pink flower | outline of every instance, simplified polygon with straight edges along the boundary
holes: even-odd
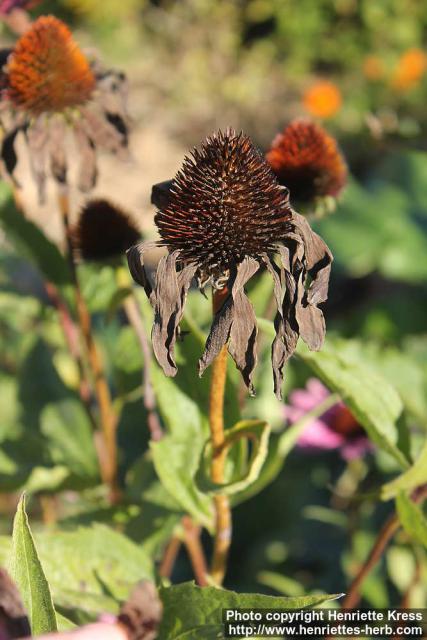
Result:
[[[305,449],[339,450],[342,457],[347,460],[359,457],[372,450],[372,446],[362,427],[343,402],[338,402],[318,417],[309,422],[298,439],[298,445]],[[289,394],[289,404],[285,406],[285,415],[290,424],[294,424],[300,420],[308,413],[320,405],[331,395],[328,389],[317,379],[310,378],[304,389],[297,389]]]
[[[0,0],[0,14],[8,14],[15,9],[19,8],[24,9],[28,9],[33,7],[42,0]]]

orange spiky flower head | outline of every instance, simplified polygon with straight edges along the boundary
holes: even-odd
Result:
[[[298,119],[293,121],[280,133],[274,139],[270,149],[266,154],[266,158],[281,184],[289,189],[291,200],[303,205],[312,204],[317,199],[329,196],[337,197],[345,185],[347,174],[346,164],[334,138],[327,133],[321,126],[308,120]]]
[[[8,83],[7,96],[15,106],[35,115],[46,112],[60,112],[67,108],[83,104],[90,98],[95,86],[95,78],[87,59],[74,40],[68,27],[60,20],[52,16],[41,16],[18,41],[7,65]]]

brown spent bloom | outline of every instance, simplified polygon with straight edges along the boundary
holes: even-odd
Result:
[[[41,16],[19,40],[9,55],[3,73],[1,86],[0,117],[4,132],[0,152],[4,173],[16,187],[20,187],[15,175],[18,158],[15,147],[18,136],[23,134],[28,149],[33,176],[38,188],[40,202],[44,202],[46,181],[49,174],[61,185],[67,184],[68,164],[68,154],[71,146],[70,132],[80,157],[78,188],[85,193],[95,186],[97,179],[97,151],[103,150],[124,158],[128,158],[128,119],[126,107],[127,83],[123,73],[112,70],[104,70],[97,60],[89,61],[75,43],[67,26],[59,20],[51,16]]]
[[[266,153],[266,158],[273,170],[280,184],[288,188],[293,202],[304,204],[312,203],[314,199],[328,196],[337,197],[345,185],[347,176],[347,168],[343,157],[339,150],[335,139],[327,133],[323,127],[308,120],[296,119],[284,128],[283,132],[278,134],[273,141],[270,150]]]
[[[35,116],[48,112],[60,112],[69,107],[79,106],[89,100],[95,87],[95,78],[87,59],[74,40],[66,24],[52,16],[42,16],[34,24],[18,41],[7,66],[8,82],[7,96],[15,107],[21,108]]]
[[[184,160],[183,166],[172,182],[154,186],[152,200],[160,208],[155,219],[161,238],[158,242],[142,243],[131,248],[127,253],[130,271],[135,281],[143,286],[155,310],[152,336],[154,352],[166,375],[173,376],[177,373],[174,350],[188,290],[194,276],[201,288],[209,284],[215,289],[225,289],[223,306],[216,313],[199,365],[200,376],[226,344],[251,393],[253,393],[252,376],[256,361],[257,326],[254,309],[245,293],[245,284],[264,265],[272,276],[278,312],[275,321],[276,336],[272,346],[272,362],[276,393],[280,398],[284,365],[294,351],[300,335],[311,349],[320,349],[324,338],[325,326],[323,315],[317,305],[326,299],[332,256],[322,239],[312,231],[306,220],[290,208],[287,190],[278,184],[269,166],[247,136],[228,130],[210,136]],[[168,253],[159,263],[153,288],[144,267],[144,254],[154,246],[166,246]]]
[[[85,204],[80,213],[78,221],[72,232],[73,246],[83,260],[92,261],[101,261],[111,259],[123,254],[140,239],[140,233],[129,215],[117,206],[104,199],[92,199]]]
[[[326,80],[320,80],[306,90],[303,97],[303,104],[307,111],[313,116],[326,119],[335,116],[341,108],[342,104],[342,96],[340,91],[334,83]]]

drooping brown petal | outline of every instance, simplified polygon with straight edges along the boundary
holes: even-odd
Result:
[[[5,135],[2,141],[0,154],[3,166],[7,174],[15,186],[20,187],[19,183],[15,177],[14,172],[18,161],[15,144],[18,133],[23,130],[21,125],[18,125]]]
[[[59,184],[65,184],[67,181],[67,160],[65,150],[66,126],[65,119],[60,115],[50,118],[49,127],[49,139],[48,144],[51,168],[51,171],[54,178]]]
[[[27,615],[18,590],[6,571],[0,567],[0,638],[3,640],[13,640],[31,635],[31,630]]]
[[[119,623],[125,627],[129,640],[154,640],[157,636],[157,630],[161,620],[163,611],[162,603],[157,593],[155,586],[151,582],[145,581],[137,585],[127,602],[123,604],[118,617]]]
[[[160,183],[154,184],[152,188],[151,199],[151,203],[155,205],[159,209],[165,208],[168,206],[170,199],[170,190],[173,184],[173,180],[167,180]]]
[[[74,134],[80,160],[78,183],[78,188],[84,193],[90,192],[95,186],[97,181],[98,173],[96,155],[96,147],[91,137],[87,134],[82,126],[81,122],[77,122],[74,127]]]
[[[295,315],[298,325],[300,335],[311,351],[318,351],[322,347],[326,331],[325,320],[322,312],[315,304],[311,304],[308,300],[307,291],[305,290],[304,283],[303,273],[301,273],[297,285],[297,298],[295,308]]]
[[[275,393],[279,400],[282,396],[283,376],[284,366],[296,349],[299,333],[298,323],[295,316],[295,310],[297,298],[297,287],[293,276],[290,272],[290,260],[289,249],[282,246],[279,250],[281,261],[280,267],[266,256],[264,258],[265,263],[273,278],[274,284],[274,291],[278,312],[274,322],[276,335],[272,344],[271,354]]]
[[[206,343],[204,352],[199,362],[199,375],[203,374],[204,370],[211,364],[224,345],[228,342],[228,349],[244,379],[245,383],[253,394],[252,373],[256,364],[256,345],[257,329],[255,312],[244,291],[244,287],[259,268],[259,263],[254,258],[246,257],[237,267],[237,271],[230,279],[231,292],[220,309],[216,314]]]
[[[83,116],[81,123],[86,133],[93,141],[98,148],[118,156],[120,159],[127,160],[129,157],[129,152],[127,146],[127,131],[121,131],[117,123],[109,120],[106,114],[101,111],[97,112],[92,108],[89,107],[81,109]]]
[[[47,155],[48,133],[44,120],[44,116],[40,115],[34,120],[26,130],[26,137],[28,146],[31,169],[38,191],[39,202],[43,204],[45,200],[46,172]]]
[[[141,242],[129,248],[126,253],[129,269],[133,279],[138,284],[144,288],[146,294],[152,305],[154,305],[153,290],[144,265],[144,253],[158,246],[156,242],[152,241]]]
[[[179,329],[179,324],[182,317],[187,293],[198,266],[192,263],[184,266],[181,271],[177,271],[177,258],[180,252],[174,251],[161,259],[158,266],[156,276],[156,286],[153,294],[154,300],[154,322],[152,334],[153,351],[166,376],[176,376],[177,368],[174,358],[174,348]]]
[[[332,254],[328,247],[321,237],[313,231],[305,218],[294,211],[291,218],[296,231],[300,236],[304,245],[307,269],[312,279],[310,286],[307,293],[307,299],[310,304],[318,304],[325,301],[328,296],[328,292],[329,280],[333,258]]]

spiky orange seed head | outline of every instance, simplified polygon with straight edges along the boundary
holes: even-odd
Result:
[[[67,108],[82,104],[90,98],[95,86],[95,77],[85,56],[79,48],[66,24],[52,16],[41,16],[18,41],[7,65],[8,95],[15,107],[22,108],[35,115],[45,112],[60,112]]]
[[[233,265],[240,262],[247,256],[258,258],[262,253],[271,251],[289,230],[290,212],[285,193],[276,180],[269,166],[247,136],[228,130],[208,137],[199,149],[194,149],[191,157],[186,157],[181,169],[175,177],[167,204],[157,212],[155,221],[163,242],[171,250],[179,250],[181,258],[197,263],[201,272],[207,276],[216,276],[226,271]]]
[[[297,119],[290,123],[273,141],[271,148],[266,154],[266,158],[281,184],[287,187],[290,191],[291,201],[295,200],[306,204],[317,197],[331,196],[336,197],[345,184],[347,175],[346,164],[334,138],[327,133],[320,125],[307,120]]]

